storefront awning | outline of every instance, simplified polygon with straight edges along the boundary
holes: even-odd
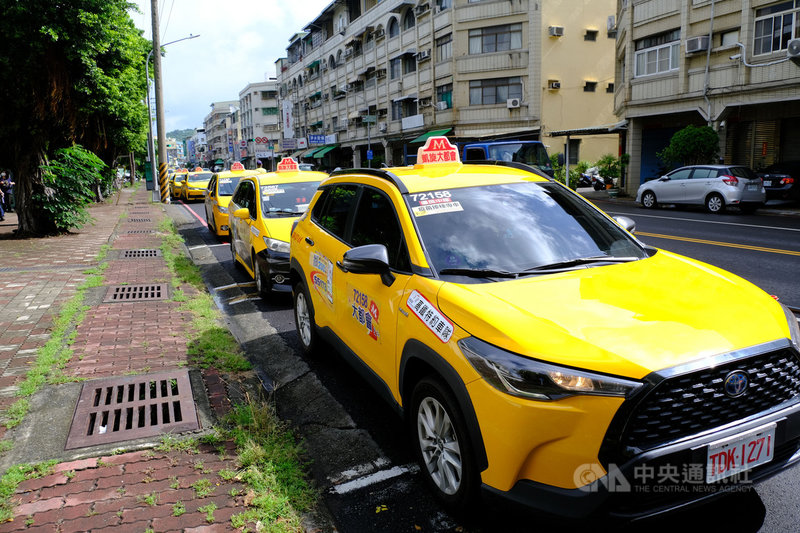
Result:
[[[331,145],[323,147],[313,154],[313,158],[318,159],[320,159],[326,154],[340,145],[336,144],[335,145]]]
[[[351,120],[357,119],[360,115],[358,111],[353,111],[348,115],[348,119]]]
[[[302,156],[302,154],[307,150],[299,150],[294,152],[288,156],[296,160],[300,157]]]
[[[416,99],[417,97],[417,93],[412,93],[412,94],[392,99],[393,102],[397,102],[410,99]]]
[[[316,146],[312,148],[304,151],[298,156],[302,158],[312,157],[314,153],[315,152],[321,149],[321,147],[317,146]]]
[[[396,59],[403,56],[408,55],[412,55],[416,54],[416,49],[414,48],[409,48],[404,51],[397,53],[390,57],[390,60]]]
[[[319,65],[320,64],[320,60],[314,60],[316,61],[312,61],[310,64],[306,65],[306,68],[309,69],[313,69]]]
[[[628,120],[624,120],[614,124],[591,127],[571,129],[572,130],[555,130],[548,133],[547,135],[552,137],[563,136],[580,136],[599,135],[611,133],[618,133],[627,130]]]
[[[425,133],[408,142],[412,143],[421,142],[426,141],[429,137],[442,136],[446,134],[452,130],[452,128],[437,130],[433,130]]]

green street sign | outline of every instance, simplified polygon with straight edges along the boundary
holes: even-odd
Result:
[[[375,115],[366,115],[362,116],[362,121],[365,123],[376,123],[377,121],[377,116]]]

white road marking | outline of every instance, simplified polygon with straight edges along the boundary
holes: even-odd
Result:
[[[648,215],[636,213],[619,212],[607,211],[608,214],[635,217],[663,219],[674,221],[681,221],[711,224],[725,225],[764,229],[782,230],[796,232],[800,232],[800,228],[789,228],[738,223],[717,221],[694,219],[661,216],[655,215]]]
[[[252,294],[246,294],[242,296],[238,297],[232,299],[227,302],[228,305],[232,305],[240,303],[247,301],[251,301],[258,300],[261,298],[258,294],[250,293]]]
[[[418,470],[417,465],[410,465],[406,466],[397,466],[384,470],[331,487],[330,492],[338,494],[344,494],[390,479]]]
[[[248,287],[255,286],[255,282],[253,281],[251,282],[235,283],[224,286],[222,286],[214,288],[215,291],[227,290],[228,289],[236,287]]]

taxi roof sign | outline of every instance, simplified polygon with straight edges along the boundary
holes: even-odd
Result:
[[[243,171],[245,170],[244,165],[240,162],[237,161],[232,164],[230,170],[233,171]]]
[[[297,161],[290,157],[283,157],[277,166],[276,172],[295,172],[299,171],[299,166]]]
[[[202,167],[197,166],[196,168],[195,166],[194,172],[201,172],[203,171]]]
[[[440,135],[435,137],[429,137],[426,141],[425,145],[419,148],[417,154],[417,164],[431,164],[435,163],[442,164],[446,164],[461,163],[457,147],[451,144],[448,138]]]

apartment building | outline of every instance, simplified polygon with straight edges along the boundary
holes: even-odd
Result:
[[[457,142],[484,139],[542,139],[555,153],[561,151],[561,139],[546,137],[547,131],[614,123],[613,94],[605,92],[608,83],[613,83],[614,39],[607,36],[607,19],[615,13],[615,0],[336,0],[290,39],[286,57],[276,61],[283,135],[282,149],[321,167],[399,165],[414,162],[417,147],[431,134],[445,134]],[[577,140],[576,149],[598,154],[617,151],[617,135]],[[550,35],[548,28],[556,25],[564,31],[559,35]],[[547,85],[550,80],[563,80],[562,85]]]
[[[225,165],[229,166],[233,159],[233,152],[234,148],[233,141],[229,136],[230,119],[229,115],[234,112],[239,103],[237,99],[229,101],[221,101],[210,104],[211,110],[204,120],[204,127],[209,156],[208,161],[210,165]]]
[[[186,152],[189,163],[195,166],[208,167],[209,155],[205,132],[204,128],[197,128],[192,136],[186,140]]]
[[[247,168],[255,168],[258,160],[262,161],[264,168],[274,169],[274,146],[280,143],[280,123],[277,82],[274,78],[266,81],[248,84],[239,94],[239,126],[241,130],[241,140],[245,141],[244,147],[240,146],[241,160]]]
[[[627,150],[631,157],[626,191],[634,194],[640,183],[662,174],[665,169],[656,154],[667,145],[673,133],[689,124],[713,126],[720,134],[720,161],[741,164],[757,169],[775,162],[800,159],[800,40],[800,0],[619,0],[616,57],[615,110],[619,117],[627,120]]]

